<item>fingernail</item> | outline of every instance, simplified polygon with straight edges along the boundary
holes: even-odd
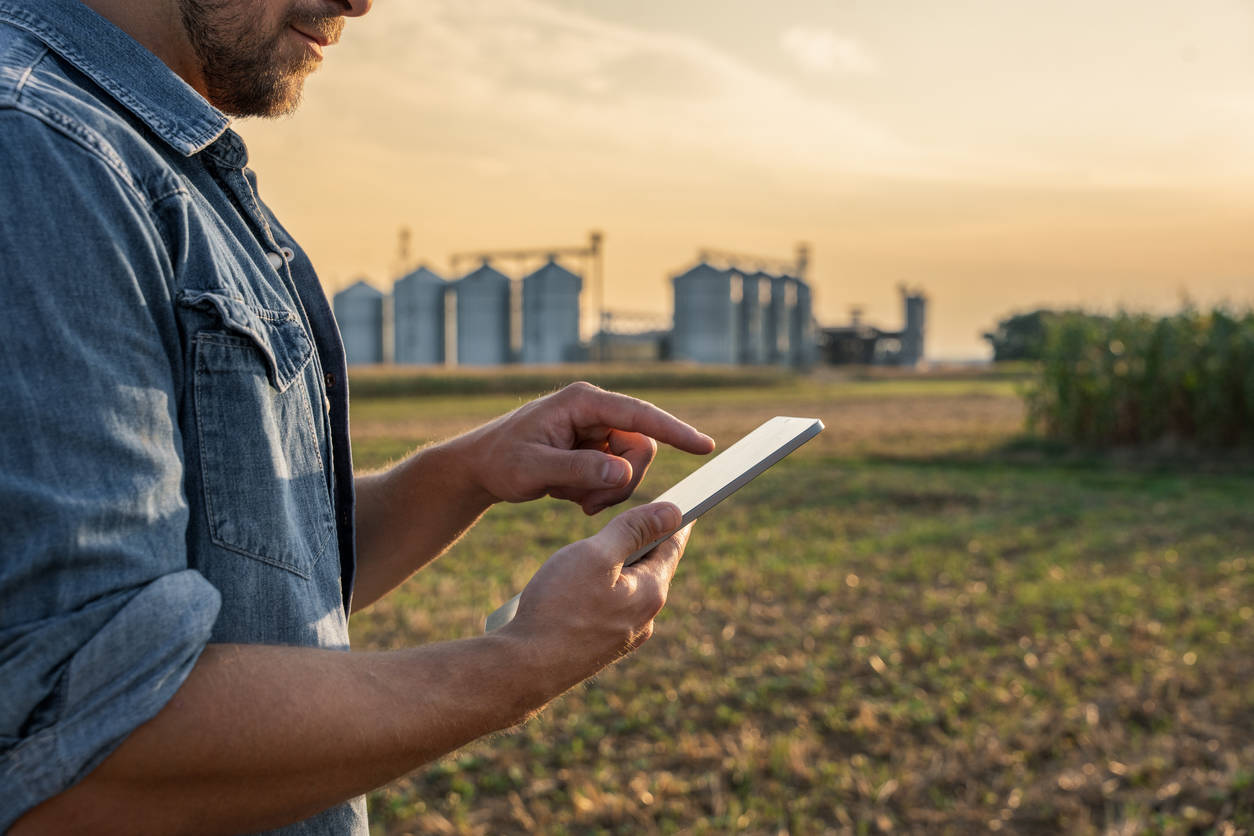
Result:
[[[682,516],[676,507],[671,505],[664,505],[655,511],[654,516],[659,528],[666,530],[677,528],[682,521]]]
[[[606,462],[603,468],[603,481],[608,485],[616,486],[622,484],[628,477],[627,466],[621,461],[611,460]]]

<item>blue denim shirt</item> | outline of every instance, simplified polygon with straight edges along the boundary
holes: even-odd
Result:
[[[209,641],[348,648],[346,615],[353,570],[353,502],[344,355],[330,309],[307,258],[259,199],[243,143],[220,113],[139,44],[76,0],[0,0],[0,615],[0,832],[33,806],[77,782],[172,697]],[[358,799],[284,831],[294,833],[365,833],[364,803]]]

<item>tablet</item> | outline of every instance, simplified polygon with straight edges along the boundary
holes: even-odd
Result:
[[[825,427],[820,419],[779,416],[770,419],[717,455],[654,500],[674,503],[682,512],[681,528],[692,522],[819,433]],[[520,597],[516,596],[488,616],[485,631],[492,631],[512,620]],[[624,566],[634,564],[670,536],[671,532],[626,558]]]

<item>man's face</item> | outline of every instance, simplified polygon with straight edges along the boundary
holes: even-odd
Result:
[[[210,102],[228,115],[277,117],[294,111],[298,105],[304,80],[321,62],[321,47],[337,41],[344,27],[344,5],[328,5],[326,0],[178,0],[184,27],[201,64]]]

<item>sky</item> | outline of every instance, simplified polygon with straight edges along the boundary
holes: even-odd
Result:
[[[921,287],[929,297],[927,354],[935,360],[986,356],[981,334],[1009,313],[1041,306],[1171,311],[1182,303],[1254,305],[1254,0],[1052,0],[1047,4],[1018,0],[632,0],[380,0],[368,16],[353,20],[307,84],[302,108],[290,118],[239,122],[264,197],[313,258],[329,293],[363,278],[385,291],[402,270],[422,262],[449,276],[449,254],[470,250],[581,245],[592,228],[605,232],[605,305],[612,311],[670,315],[670,277],[692,265],[702,246],[788,259],[800,241],[810,243],[816,317],[821,325],[843,325],[856,305],[874,325],[900,328],[899,284]],[[408,261],[397,253],[400,229],[411,232]]]

